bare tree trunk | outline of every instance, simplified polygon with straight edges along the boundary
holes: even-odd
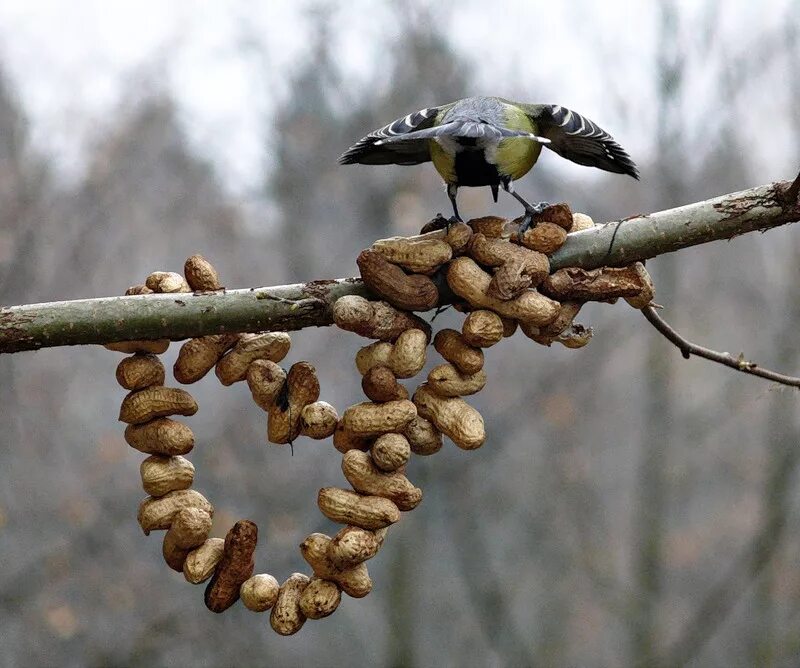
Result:
[[[397,541],[393,546],[393,557],[390,567],[389,601],[387,618],[389,629],[387,666],[391,668],[411,668],[416,667],[414,633],[418,627],[413,612],[412,592],[407,584],[412,577],[412,547],[408,541]]]
[[[662,588],[663,543],[668,505],[668,491],[665,474],[674,437],[675,403],[671,388],[674,374],[674,357],[665,354],[663,340],[651,339],[644,371],[644,405],[635,523],[634,585],[637,604],[631,619],[632,665],[654,666],[660,643],[658,611]],[[659,46],[657,70],[659,90],[657,148],[660,158],[659,179],[660,195],[663,201],[672,201],[683,196],[682,180],[675,170],[680,163],[680,127],[684,58],[678,47],[678,13],[673,4],[663,0],[660,4]],[[674,256],[659,261],[656,273],[660,300],[669,303],[673,300],[677,285],[677,266]]]
[[[784,528],[790,508],[794,474],[797,466],[797,457],[791,444],[797,442],[797,431],[794,418],[796,399],[789,391],[776,392],[771,399],[765,431],[765,445],[768,450],[767,476],[765,480],[762,501],[762,511],[765,524]],[[755,620],[750,650],[752,664],[770,668],[780,660],[781,649],[778,638],[780,631],[774,596],[776,581],[773,558],[765,567],[758,582],[754,597]],[[794,327],[800,317],[800,307],[797,302],[796,287],[800,274],[797,270],[800,253],[796,248],[787,278],[784,282],[785,290],[783,313],[785,319],[778,325],[778,338],[776,342],[777,362],[782,366],[796,363],[796,342]],[[800,55],[797,36],[798,26],[795,19],[786,26],[785,49],[789,57]],[[790,88],[792,100],[796,103],[800,102],[800,74],[793,70]],[[800,139],[800,122],[794,122],[795,134]]]
[[[668,464],[675,414],[674,402],[671,391],[674,357],[665,351],[665,341],[653,336],[644,365],[644,394],[643,429],[641,433],[640,456],[635,516],[634,573],[635,604],[630,620],[631,625],[632,665],[653,666],[659,645],[658,604],[661,596],[663,545],[668,490],[664,477],[665,468]],[[659,292],[668,300],[675,291],[675,267],[671,257],[659,273]]]

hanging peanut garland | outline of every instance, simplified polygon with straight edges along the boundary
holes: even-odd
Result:
[[[480,447],[486,438],[483,416],[462,398],[479,392],[487,383],[483,351],[519,330],[539,344],[580,348],[590,341],[593,331],[573,322],[584,302],[624,299],[641,309],[653,299],[652,283],[642,264],[589,271],[570,267],[550,274],[548,255],[560,248],[569,233],[592,227],[592,219],[561,204],[546,208],[535,225],[518,239],[514,222],[491,216],[428,231],[416,237],[378,240],[356,260],[366,285],[384,301],[372,301],[356,296],[342,297],[332,307],[336,326],[376,341],[360,349],[355,360],[367,401],[348,407],[340,418],[332,405],[320,400],[320,385],[312,364],[298,361],[286,371],[280,364],[290,351],[288,333],[221,334],[192,339],[182,345],[172,371],[176,380],[186,385],[199,381],[213,368],[223,386],[246,381],[256,404],[267,413],[267,439],[274,444],[291,444],[300,434],[315,439],[330,438],[342,457],[342,472],[350,487],[323,487],[316,500],[323,516],[344,526],[334,537],[314,532],[299,547],[313,574],[292,573],[281,585],[271,574],[254,574],[258,527],[250,520],[238,520],[223,539],[209,537],[214,509],[203,495],[192,489],[195,468],[185,456],[195,445],[191,428],[173,417],[194,415],[199,407],[184,389],[165,386],[165,368],[157,356],[167,350],[170,341],[132,341],[106,345],[108,349],[129,354],[116,368],[117,382],[129,392],[121,404],[120,420],[126,423],[125,440],[148,457],[141,464],[142,485],[148,496],[139,506],[138,521],[145,534],[163,529],[163,556],[168,566],[196,585],[207,581],[204,603],[213,612],[223,612],[239,599],[254,612],[270,611],[270,625],[281,636],[296,633],[308,619],[324,618],[338,609],[342,592],[356,599],[366,596],[373,588],[366,564],[382,547],[389,527],[422,501],[422,492],[405,475],[411,455],[428,456],[441,450],[443,434],[465,451]],[[155,272],[125,294],[217,291],[223,289],[213,265],[197,254],[187,260],[183,273]],[[442,329],[432,337],[431,326],[412,311],[428,311],[440,304],[440,291],[432,275],[444,274],[457,310],[467,312],[461,330]],[[432,369],[411,395],[401,382],[422,372],[430,343],[445,361]]]

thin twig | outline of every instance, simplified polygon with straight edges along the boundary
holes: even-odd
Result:
[[[648,306],[642,309],[642,314],[654,327],[658,331],[681,351],[684,358],[688,359],[693,355],[724,365],[744,373],[761,377],[787,386],[800,387],[800,377],[788,376],[760,367],[756,363],[746,360],[742,353],[738,357],[734,357],[728,353],[719,352],[690,342],[674,330],[657,312],[653,306]]]

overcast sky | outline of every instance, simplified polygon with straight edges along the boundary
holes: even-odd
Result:
[[[113,110],[119,109],[121,91],[142,81],[172,89],[191,140],[213,160],[232,189],[244,191],[257,182],[262,161],[260,125],[277,99],[285,95],[290,73],[308,48],[306,12],[312,2],[159,0],[122,1],[118,0],[3,0],[0,4],[0,55],[20,89],[24,106],[31,117],[36,145],[52,153],[65,176],[79,173],[83,143],[92,139]],[[649,112],[654,92],[647,76],[653,65],[655,3],[617,0],[561,3],[519,0],[428,3],[424,0],[409,5],[431,4],[453,42],[477,67],[479,93],[511,95],[533,102],[548,101],[574,107],[618,132],[625,129],[625,145],[636,155],[648,150],[654,116]],[[333,31],[344,68],[353,82],[363,81],[372,66],[380,66],[382,44],[399,36],[387,13],[388,2],[356,1],[329,4],[335,8]],[[716,56],[747,53],[750,42],[776,27],[795,0],[764,0],[758,3],[724,0],[714,35],[726,46]],[[772,159],[776,150],[784,150],[781,132],[782,118],[773,111],[782,94],[773,90],[743,102],[757,118],[773,114],[767,128],[754,129],[755,159],[764,162],[765,179],[780,176],[785,167]],[[699,20],[709,3],[679,1],[688,23]],[[243,45],[246,37],[255,37],[263,46],[267,66]],[[704,72],[698,72],[694,82],[698,102],[703,101]],[[690,50],[705,37],[693,34],[685,47]],[[768,81],[781,79],[780,62]],[[718,100],[720,114],[734,101]]]

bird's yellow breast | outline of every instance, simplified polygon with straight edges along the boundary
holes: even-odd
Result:
[[[519,179],[529,171],[537,161],[541,151],[541,143],[522,138],[508,138],[501,141],[496,152],[496,164],[501,175],[509,176],[513,181]]]
[[[500,142],[495,154],[495,163],[500,173],[514,180],[521,178],[531,169],[538,159],[541,152],[541,144],[526,138],[513,138],[505,138]],[[512,105],[505,105],[506,119],[506,128],[514,130],[520,130],[537,134],[537,129],[529,117],[520,109]]]

